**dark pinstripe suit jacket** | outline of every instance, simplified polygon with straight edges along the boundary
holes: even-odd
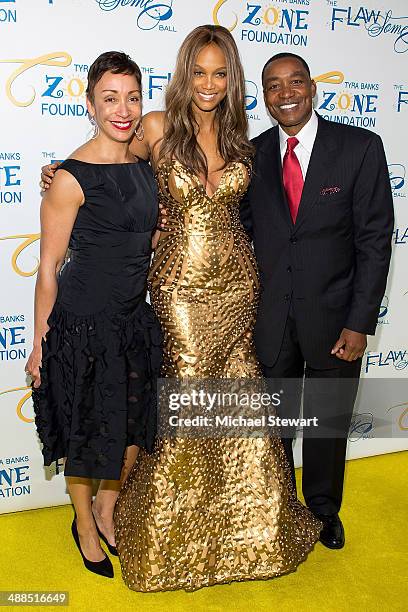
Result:
[[[393,203],[385,155],[380,137],[367,130],[330,122],[319,117],[318,130],[307,173],[296,223],[292,223],[283,189],[278,127],[271,128],[254,139],[256,150],[253,177],[247,193],[241,203],[241,221],[253,241],[260,272],[261,293],[255,333],[255,339],[259,360],[272,367],[277,358],[291,301],[303,354],[310,367],[319,368],[338,367],[342,362],[329,354],[343,327],[366,334],[374,334],[380,305],[385,289],[390,260],[393,223]]]

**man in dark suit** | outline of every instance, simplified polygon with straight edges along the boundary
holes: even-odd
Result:
[[[329,548],[341,548],[344,544],[344,530],[338,515],[342,498],[347,436],[356,395],[367,334],[374,334],[380,305],[385,289],[390,259],[393,224],[393,205],[385,155],[380,137],[370,131],[324,120],[313,111],[312,102],[317,90],[306,63],[300,56],[284,53],[273,57],[266,63],[262,75],[265,104],[278,125],[255,137],[256,152],[252,182],[241,206],[241,220],[252,238],[260,271],[261,291],[255,334],[255,343],[264,374],[274,391],[283,388],[281,416],[298,416],[303,392],[303,417],[317,416],[323,427],[303,433],[303,492],[307,505],[324,522],[320,540]],[[283,441],[294,479],[292,446],[294,434],[286,430]]]

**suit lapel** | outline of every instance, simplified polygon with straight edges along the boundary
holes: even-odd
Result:
[[[311,156],[305,180],[299,209],[294,228],[296,232],[304,221],[311,208],[319,196],[321,187],[324,183],[328,171],[335,161],[336,149],[336,144],[331,137],[330,131],[327,125],[328,122],[318,117],[319,122],[318,129]]]
[[[259,165],[258,168],[259,175],[265,187],[265,191],[271,196],[268,199],[268,205],[275,206],[286,223],[293,226],[284,190],[282,179],[282,168],[280,150],[278,126],[270,131],[270,136],[262,145],[258,152]]]

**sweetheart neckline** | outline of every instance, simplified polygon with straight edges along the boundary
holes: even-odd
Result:
[[[209,200],[213,200],[220,188],[227,171],[232,165],[237,163],[242,165],[246,168],[244,161],[232,161],[227,163],[223,171],[217,186],[212,195],[208,194],[204,185],[201,180],[194,172],[177,160],[169,160],[160,164],[155,174],[157,175],[161,167],[162,167],[166,164],[172,165],[177,164],[183,168],[187,173],[197,181],[198,185],[203,190],[204,194]],[[248,177],[249,179],[249,173],[247,169]]]

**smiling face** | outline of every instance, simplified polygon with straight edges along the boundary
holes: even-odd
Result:
[[[294,136],[301,130],[311,117],[313,99],[316,93],[316,85],[301,62],[297,58],[285,57],[271,62],[266,68],[263,82],[265,103],[271,115],[288,135]]]
[[[193,107],[203,112],[213,112],[225,97],[227,93],[227,77],[226,58],[219,46],[214,43],[210,43],[203,48],[198,54],[194,68],[193,83],[193,98],[192,96]]]
[[[94,117],[101,134],[117,142],[126,142],[132,139],[136,126],[140,120],[142,111],[141,86],[134,75],[116,74],[109,72],[105,72],[95,86],[93,92],[92,101],[87,100],[87,106],[89,114]]]

